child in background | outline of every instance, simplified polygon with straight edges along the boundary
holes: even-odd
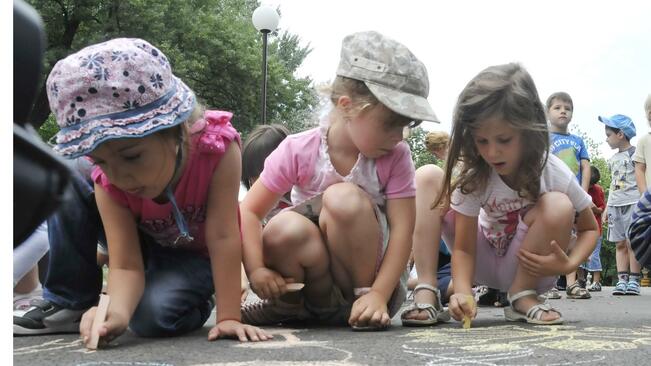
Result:
[[[291,132],[284,126],[279,124],[263,124],[255,127],[249,134],[243,145],[242,152],[242,173],[241,182],[248,191],[258,178],[263,169],[265,160]],[[277,213],[284,208],[291,206],[289,195],[285,195],[279,202],[278,206],[265,218],[265,223]],[[242,283],[242,303],[246,300],[249,288],[248,280],[243,264],[241,269]]]
[[[590,256],[584,268],[593,274],[593,281],[588,290],[592,292],[597,292],[601,291],[601,276],[602,266],[600,258],[600,251],[602,243],[602,222],[601,218],[606,206],[605,203],[605,197],[603,189],[598,183],[600,180],[600,172],[595,166],[591,166],[591,171],[590,186],[587,193],[591,196],[593,204],[592,211],[596,219],[599,230],[599,234],[596,246],[593,252]]]
[[[401,316],[402,324],[406,326],[426,326],[435,324],[441,321],[447,321],[451,318],[443,305],[452,293],[451,271],[449,262],[439,267],[439,252],[445,252],[449,259],[449,253],[441,238],[440,226],[441,222],[441,207],[431,209],[431,204],[438,195],[443,174],[442,169],[435,164],[427,164],[417,169],[415,174],[416,194],[416,219],[412,241],[415,266],[412,270],[410,281],[417,282],[413,288],[414,302],[405,308]],[[449,134],[443,131],[427,133],[425,140],[425,146],[436,158],[443,162],[447,157]]]
[[[606,141],[611,148],[619,150],[608,160],[611,176],[611,182],[604,220],[608,226],[608,240],[616,244],[616,263],[618,274],[618,281],[613,291],[613,295],[640,295],[640,265],[631,249],[627,234],[628,229],[631,221],[633,209],[639,200],[640,196],[636,182],[636,177],[633,156],[636,148],[630,144],[630,140],[637,134],[633,121],[625,115],[618,114],[609,118],[601,116],[598,117],[599,121],[605,124]]]
[[[84,343],[88,343],[101,285],[101,273],[96,263],[96,245],[103,225],[109,252],[108,293],[111,299],[106,320],[101,323],[99,335],[106,344],[129,328],[138,335],[149,337],[180,335],[202,328],[217,301],[217,320],[207,336],[210,341],[224,336],[256,341],[271,338],[264,330],[241,323],[239,298],[241,250],[237,197],[241,165],[238,132],[230,125],[231,113],[219,111],[204,111],[196,104],[194,93],[171,72],[169,61],[162,52],[144,40],[120,38],[87,47],[57,63],[48,77],[47,88],[50,104],[60,126],[55,150],[67,158],[86,156],[96,165],[92,173],[94,189],[83,178],[75,177],[78,194],[48,221],[51,247],[51,266],[44,287],[44,301],[31,307],[23,316],[14,317],[14,331],[18,327],[25,335],[79,330]]]
[[[647,169],[647,161],[651,161],[651,131],[648,133],[640,137],[632,160],[635,162],[635,175],[636,181],[640,194],[643,194],[651,184],[651,169]],[[649,94],[645,102],[644,106],[645,114],[650,127],[651,125],[651,94]]]
[[[444,131],[431,131],[433,132],[428,132],[425,138],[425,146],[430,153],[435,156],[438,162],[444,163],[447,157],[449,142],[450,137],[448,133]]]
[[[598,230],[592,211],[590,196],[581,188],[574,175],[561,160],[549,152],[549,138],[544,110],[531,76],[518,63],[488,67],[473,78],[461,93],[454,111],[452,137],[441,197],[435,203],[450,202],[451,209],[445,214],[442,231],[444,240],[452,249],[452,267],[454,291],[449,303],[449,311],[456,320],[477,315],[471,289],[473,282],[509,292],[510,307],[505,308],[506,320],[539,324],[558,324],[564,322],[561,313],[546,303],[541,303],[537,295],[551,289],[558,275],[573,272],[594,249]],[[566,250],[574,240],[572,233],[576,216],[576,245],[568,257]],[[452,170],[460,161],[460,172],[453,177]]]
[[[267,158],[263,171],[241,204],[244,233],[244,261],[253,291],[264,300],[244,307],[242,311],[244,321],[251,324],[267,324],[312,319],[331,324],[348,324],[356,330],[377,330],[386,328],[405,298],[406,269],[414,226],[414,168],[407,143],[402,142],[404,128],[417,126],[422,120],[438,121],[427,101],[429,86],[426,68],[405,46],[376,32],[361,32],[344,37],[340,62],[330,98],[334,107],[320,127],[290,136]],[[261,223],[281,197],[290,191],[293,206],[274,216],[263,228]],[[302,282],[306,285],[300,292],[287,292],[287,282]]]
[[[549,96],[546,103],[547,113],[549,121],[550,136],[551,140],[550,147],[550,152],[560,158],[570,169],[575,174],[578,181],[582,188],[587,192],[589,187],[590,177],[590,168],[588,151],[582,138],[574,134],[569,133],[568,126],[572,119],[574,107],[572,99],[568,93],[562,92],[556,92]],[[573,272],[565,276],[566,293],[568,298],[575,299],[588,299],[592,297],[586,289],[583,281],[577,281],[577,273]],[[555,287],[550,290],[545,296],[550,299],[557,299],[561,297]],[[556,287],[560,287],[558,283]],[[562,282],[563,278],[559,280]]]

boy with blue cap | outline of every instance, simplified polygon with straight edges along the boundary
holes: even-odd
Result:
[[[618,114],[611,117],[598,116],[599,121],[605,124],[606,141],[611,148],[619,150],[608,161],[608,165],[611,172],[611,184],[604,221],[608,223],[608,240],[616,243],[616,263],[618,274],[618,281],[612,295],[640,295],[640,265],[631,249],[627,231],[631,221],[632,212],[640,197],[635,177],[635,166],[632,158],[635,151],[635,146],[631,145],[630,141],[636,134],[635,126],[632,120],[624,115]]]

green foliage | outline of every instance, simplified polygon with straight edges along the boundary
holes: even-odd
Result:
[[[228,110],[234,112],[233,125],[245,134],[259,123],[261,114],[262,46],[261,34],[252,26],[251,14],[258,5],[258,0],[189,0],[185,1],[165,0],[132,0],[127,2],[118,0],[31,0],[30,2],[43,17],[48,37],[48,46],[44,74],[47,75],[57,60],[90,44],[118,37],[136,37],[144,39],[161,49],[169,58],[175,74],[185,81],[207,107]],[[278,35],[269,37],[268,63],[267,114],[269,123],[285,123],[292,130],[301,129],[310,117],[317,100],[310,77],[299,78],[293,74],[309,53],[311,48],[302,45],[298,36],[282,32]]]
[[[56,122],[56,120],[53,114],[50,114],[48,118],[44,124],[42,124],[38,131],[39,134],[42,140],[48,143],[52,137],[60,130]]]
[[[441,162],[437,162],[437,160],[427,149],[425,145],[425,136],[427,135],[427,131],[420,127],[416,127],[409,131],[409,135],[406,139],[411,151],[412,159],[414,162],[416,169],[424,165],[429,164],[436,164],[440,166]]]

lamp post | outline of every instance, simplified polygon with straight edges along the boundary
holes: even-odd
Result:
[[[263,5],[254,10],[252,17],[252,21],[255,28],[262,33],[263,41],[262,75],[261,107],[261,123],[266,125],[266,100],[267,78],[267,46],[268,34],[276,29],[278,25],[280,17],[274,8]]]

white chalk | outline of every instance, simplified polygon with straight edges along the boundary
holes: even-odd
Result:
[[[91,328],[91,332],[90,339],[86,347],[89,349],[97,350],[100,336],[99,335],[99,329],[102,324],[106,319],[108,308],[110,301],[110,297],[101,293],[99,302]]]

